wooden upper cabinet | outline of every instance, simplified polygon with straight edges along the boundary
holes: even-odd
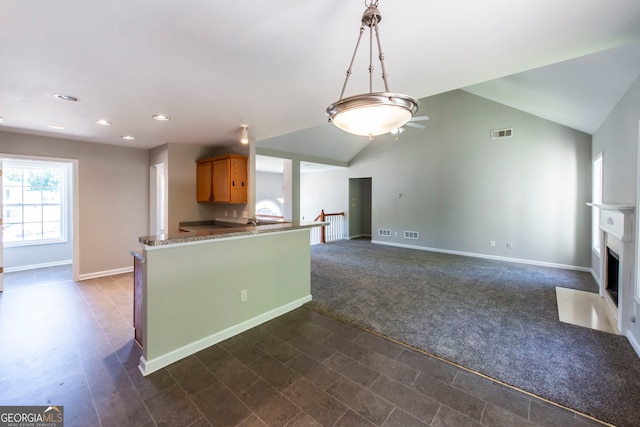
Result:
[[[242,158],[238,157],[230,157],[230,203],[246,204],[248,200],[248,185],[247,157],[243,156]]]
[[[230,159],[228,158],[213,160],[213,186],[214,202],[231,202],[230,193],[230,187],[229,183],[230,179]]]
[[[232,154],[212,158],[197,160],[197,201],[215,203],[246,204],[248,199],[247,170],[247,156]]]
[[[213,202],[213,189],[212,182],[213,170],[213,166],[211,161],[207,161],[203,162],[197,162],[197,202]]]

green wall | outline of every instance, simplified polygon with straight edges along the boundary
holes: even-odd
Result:
[[[315,206],[325,205],[349,212],[349,202],[345,195],[349,177],[372,177],[372,236],[378,242],[546,264],[589,269],[591,264],[590,245],[591,210],[585,205],[591,198],[591,136],[463,91],[458,90],[422,99],[419,114],[431,116],[424,129],[407,128],[397,139],[391,135],[376,137],[350,163],[348,172],[336,171],[302,177],[302,194],[313,194]],[[490,130],[513,127],[514,137],[490,141]],[[420,240],[403,239],[404,230],[420,232]],[[392,229],[392,237],[377,237],[378,228]],[[332,182],[331,192],[321,191],[323,183]],[[394,199],[396,192],[403,196]]]
[[[295,308],[310,299],[310,262],[309,229],[294,230],[168,246],[147,247],[144,252],[144,295],[143,316],[145,323],[143,337],[143,359],[141,369],[145,375],[200,350]],[[241,302],[241,290],[247,290],[247,301]]]

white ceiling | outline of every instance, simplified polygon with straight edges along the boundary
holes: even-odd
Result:
[[[338,97],[355,43],[364,6],[363,0],[328,0],[317,2],[277,0],[258,5],[252,1],[182,0],[112,0],[98,4],[84,0],[1,0],[0,13],[0,129],[93,142],[149,148],[167,143],[226,144],[239,140],[241,123],[248,123],[251,138],[259,147],[305,154],[312,157],[348,161],[368,143],[367,139],[344,134],[326,123],[325,108]],[[450,90],[472,86],[468,90],[588,132],[594,131],[639,71],[640,3],[636,0],[504,0],[428,2],[421,0],[381,0],[379,6],[383,19],[379,28],[391,90],[422,98]],[[366,92],[366,45],[361,48],[345,95]],[[73,103],[52,98],[59,92],[79,97],[81,102]],[[171,116],[170,122],[157,122],[150,117],[157,112]],[[375,70],[374,90],[382,91],[379,66]],[[94,124],[98,118],[113,122],[108,128]],[[135,136],[134,142],[120,139],[126,133]],[[308,140],[325,140],[326,144],[308,144]],[[51,124],[64,126],[63,131],[49,128]],[[634,43],[627,48],[603,52]]]
[[[478,95],[590,134],[595,133],[609,113],[640,74],[640,43],[635,43],[603,51],[486,82],[464,88],[468,92]]]

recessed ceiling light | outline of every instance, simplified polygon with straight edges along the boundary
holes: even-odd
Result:
[[[169,121],[170,119],[170,117],[162,114],[157,114],[152,116],[155,120],[162,121]]]
[[[102,126],[110,126],[112,123],[108,121],[103,119],[98,119],[100,120],[96,120],[95,123]]]
[[[60,130],[65,128],[63,127],[65,126],[59,125],[49,125],[48,127],[51,128]]]
[[[135,138],[133,136],[129,135],[124,135],[126,136],[122,136],[121,138],[127,140],[134,140]]]
[[[54,94],[54,96],[58,99],[67,101],[78,102],[80,99],[74,96],[66,94],[58,93]]]

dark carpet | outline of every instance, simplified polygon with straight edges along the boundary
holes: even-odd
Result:
[[[311,288],[313,299],[309,306],[341,318],[544,398],[618,426],[640,426],[640,360],[625,337],[558,322],[555,286],[596,292],[597,285],[589,273],[378,245],[366,240],[344,240],[311,247]]]

